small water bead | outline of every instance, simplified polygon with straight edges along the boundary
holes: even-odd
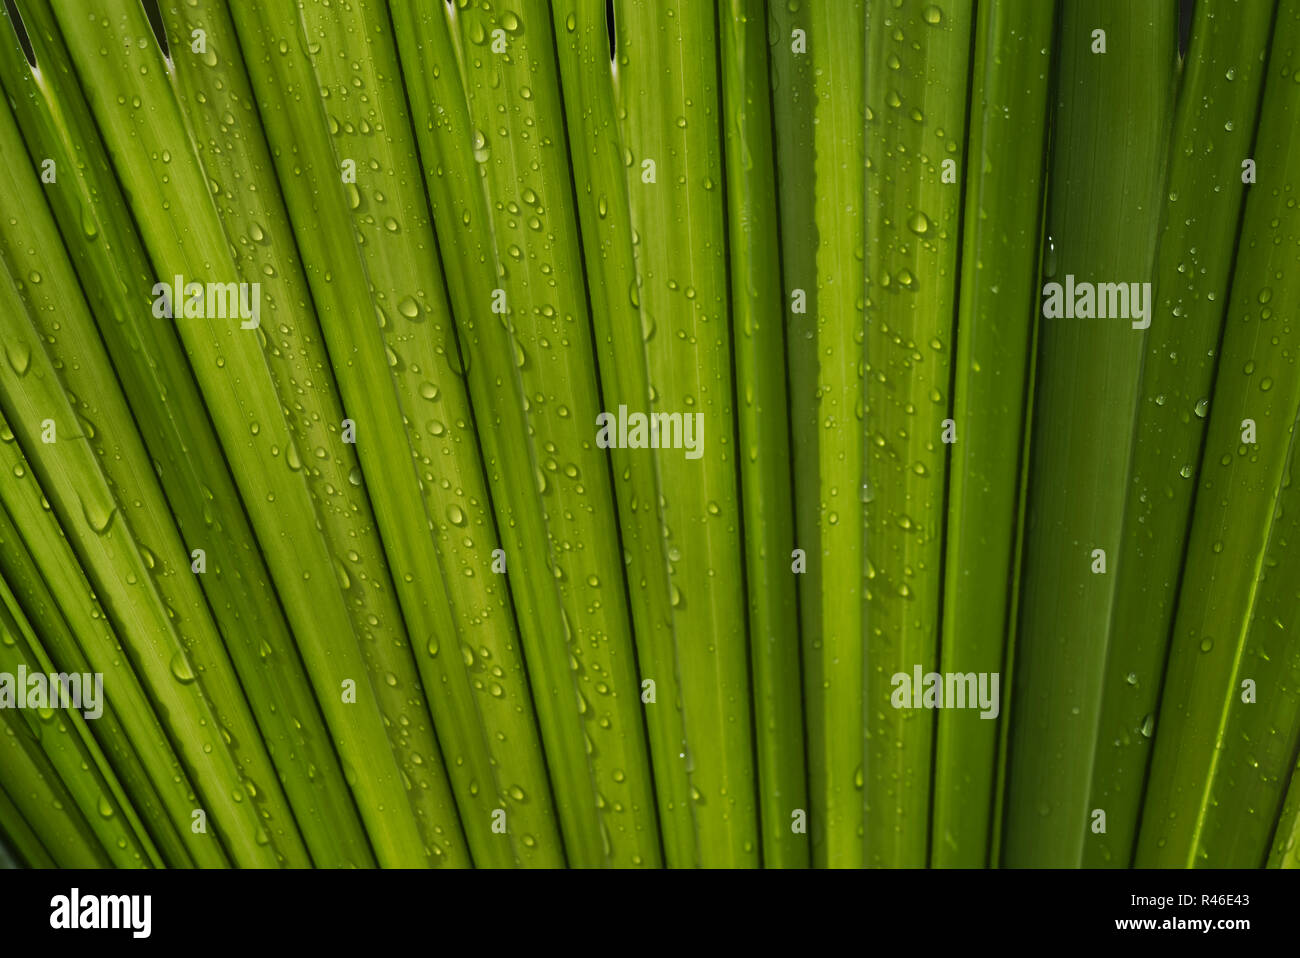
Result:
[[[1046,239],[1046,249],[1044,255],[1044,274],[1049,278],[1055,275],[1057,267],[1057,249],[1054,241],[1054,237],[1049,234]]]

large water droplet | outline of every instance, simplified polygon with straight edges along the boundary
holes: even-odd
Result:
[[[5,349],[7,361],[15,373],[20,377],[26,375],[30,367],[31,359],[31,349],[25,342],[19,341],[7,343]]]
[[[92,530],[98,535],[104,535],[109,531],[117,510],[116,504],[111,502],[105,503],[91,497],[83,497],[81,501],[84,518]]]
[[[183,650],[177,648],[170,660],[170,669],[175,679],[179,682],[186,684],[194,682],[196,677],[187,656]]]

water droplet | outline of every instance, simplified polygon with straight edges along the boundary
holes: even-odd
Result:
[[[99,231],[98,225],[92,208],[89,204],[83,203],[81,207],[81,227],[85,238],[92,241],[97,238]]]
[[[31,357],[31,349],[24,341],[6,343],[5,349],[8,362],[13,371],[20,377],[26,375],[30,367]]]
[[[90,528],[98,535],[107,534],[117,510],[116,503],[105,503],[86,497],[81,500],[83,515]]]
[[[182,684],[186,684],[194,682],[196,678],[187,656],[183,650],[177,649],[172,656],[170,662],[170,669],[175,679]]]

